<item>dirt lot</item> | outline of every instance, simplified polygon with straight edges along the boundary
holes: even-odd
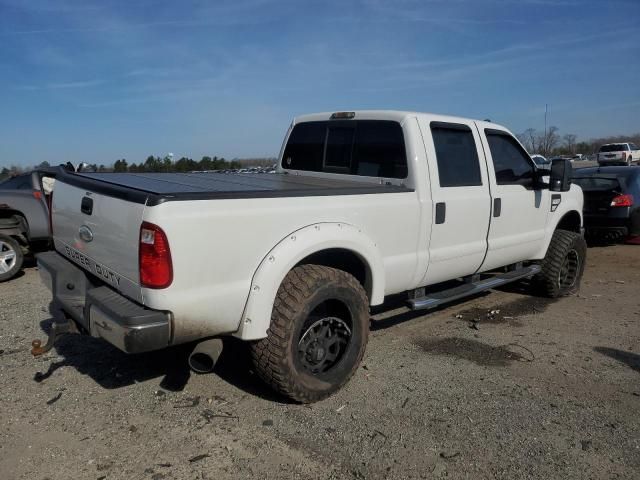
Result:
[[[193,375],[186,369],[186,349],[128,357],[103,342],[71,335],[60,341],[56,351],[36,360],[29,356],[29,342],[50,328],[49,297],[32,266],[19,279],[0,285],[0,479],[162,479],[279,478],[348,479],[379,478],[560,478],[565,479],[640,478],[640,248],[632,246],[591,248],[581,294],[554,302],[519,294],[523,286],[492,293],[424,316],[401,309],[375,314],[367,357],[352,381],[340,393],[314,406],[294,405],[275,397],[254,377],[241,344],[228,344],[216,375]]]

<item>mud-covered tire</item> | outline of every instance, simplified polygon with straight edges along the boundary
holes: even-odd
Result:
[[[0,234],[0,282],[6,281],[12,278],[21,270],[24,258],[22,248],[18,242],[13,238],[7,235]]]
[[[534,283],[539,293],[545,296],[553,298],[575,294],[579,289],[580,283],[585,266],[587,246],[585,240],[579,233],[558,229],[554,233],[546,254],[541,264],[542,271],[534,277]]]
[[[368,339],[370,318],[366,292],[356,278],[344,271],[320,265],[301,265],[291,270],[280,285],[274,304],[270,325],[265,338],[251,344],[252,357],[258,375],[272,388],[281,394],[301,403],[312,403],[326,398],[341,388],[355,373],[363,357]],[[314,368],[319,369],[334,362],[327,370],[314,372]],[[309,344],[310,338],[315,338],[314,343]],[[315,361],[324,363],[316,365]]]

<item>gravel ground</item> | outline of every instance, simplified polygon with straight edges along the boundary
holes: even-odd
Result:
[[[553,302],[524,295],[524,283],[425,315],[389,305],[375,312],[367,356],[351,383],[328,400],[311,406],[289,404],[262,386],[253,373],[242,344],[229,342],[215,374],[191,375],[186,366],[187,348],[128,357],[103,342],[72,335],[60,340],[55,351],[35,360],[29,354],[29,342],[50,328],[49,296],[32,266],[21,277],[0,286],[0,479],[204,479],[249,478],[289,479],[440,478],[567,479],[640,478],[640,297],[640,247],[621,246],[591,248],[581,294]]]

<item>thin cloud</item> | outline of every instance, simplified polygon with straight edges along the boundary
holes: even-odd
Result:
[[[16,87],[17,90],[27,90],[27,91],[44,90],[77,89],[88,88],[101,85],[105,83],[105,80],[92,80],[88,81],[77,81],[57,83],[50,83],[42,85],[21,85]]]

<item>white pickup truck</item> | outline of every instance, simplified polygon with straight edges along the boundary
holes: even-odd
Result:
[[[369,333],[369,306],[382,304],[386,296],[407,292],[407,305],[413,309],[427,309],[528,277],[541,294],[556,297],[577,291],[585,263],[586,249],[582,234],[582,189],[572,184],[569,160],[555,161],[551,169],[540,172],[514,136],[505,128],[490,122],[422,113],[391,111],[359,111],[314,114],[296,118],[287,132],[276,174],[163,173],[158,174],[80,173],[60,172],[53,200],[52,216],[55,251],[38,256],[41,277],[68,318],[53,327],[46,347],[34,340],[34,355],[49,350],[59,334],[76,331],[100,337],[130,354],[188,342],[200,342],[191,357],[191,366],[200,372],[212,368],[224,335],[231,335],[250,342],[255,368],[263,380],[280,393],[301,402],[313,402],[329,396],[349,380],[363,357]]]

